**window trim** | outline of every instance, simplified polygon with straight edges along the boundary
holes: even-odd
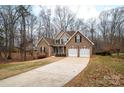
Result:
[[[80,43],[81,41],[81,36],[79,34],[75,36],[75,41],[76,43]]]

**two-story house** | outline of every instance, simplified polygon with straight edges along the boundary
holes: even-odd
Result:
[[[47,55],[48,56],[53,56],[57,54],[65,54],[67,56],[83,57],[90,57],[92,54],[92,47],[94,44],[93,42],[88,39],[88,38],[78,31],[62,31],[56,35],[54,39],[43,37],[39,40],[37,44],[38,51],[41,55],[43,53]]]

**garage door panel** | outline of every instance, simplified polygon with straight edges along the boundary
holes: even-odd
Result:
[[[90,57],[90,49],[86,48],[81,48],[83,49],[80,49],[79,53],[80,51],[80,57]]]
[[[76,49],[68,49],[68,56],[73,56],[77,57],[78,55],[78,50]]]

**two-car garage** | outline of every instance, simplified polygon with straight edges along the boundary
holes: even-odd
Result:
[[[90,57],[90,49],[86,48],[81,48],[79,49],[75,48],[72,48],[68,49],[68,56],[73,57]]]
[[[90,57],[92,54],[92,48],[94,44],[93,42],[88,39],[88,38],[78,31],[78,32],[73,35],[66,44],[65,48],[66,46],[65,50],[66,48],[66,55],[70,57]]]

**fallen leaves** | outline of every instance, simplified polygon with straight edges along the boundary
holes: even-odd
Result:
[[[77,76],[79,77],[75,77],[77,78],[72,80],[74,81],[70,84],[70,83],[66,86],[78,86],[82,87],[80,86],[87,87],[117,87],[121,86],[121,87],[123,86],[124,88],[124,75],[123,70],[124,72],[124,66],[123,62],[124,62],[123,60],[119,58],[115,58],[106,56],[102,57],[103,56],[96,56],[92,58],[91,58],[90,62],[85,70],[80,73],[81,74]]]
[[[105,65],[103,64],[98,64],[100,65],[97,64],[95,68],[93,68],[95,69],[90,71],[92,72],[89,72],[88,76],[87,74],[87,79],[84,80],[87,81],[84,85],[82,82],[82,85],[87,86],[97,86],[101,87],[105,86],[103,87],[114,86],[124,86],[124,76],[120,74],[116,73]]]

